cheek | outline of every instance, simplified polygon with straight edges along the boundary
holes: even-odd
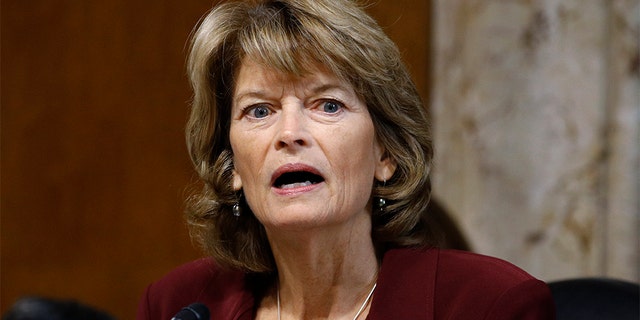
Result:
[[[248,150],[251,150],[251,140],[241,133],[236,133],[236,130],[232,129],[230,133],[230,141],[231,147],[233,154],[233,161],[235,172],[240,175],[244,183],[246,184],[248,178],[247,173],[249,173],[252,166],[252,158],[251,160],[252,153]]]
[[[259,136],[253,135],[241,130],[232,130],[230,136],[230,141],[233,154],[233,160],[235,172],[239,175],[242,181],[242,188],[246,191],[254,186],[259,179],[265,162],[265,154],[269,142]]]
[[[375,143],[373,128],[365,123],[359,128],[350,130],[336,141],[339,143],[339,156],[334,160],[339,165],[343,166],[343,171],[353,179],[357,180],[361,183],[371,183],[374,178],[377,149]]]
[[[255,155],[247,150],[251,149],[246,147],[248,146],[246,145],[238,147],[232,147],[233,151],[233,164],[236,171],[242,177],[244,182],[249,176],[252,172],[252,168],[255,168],[255,161],[251,158]]]

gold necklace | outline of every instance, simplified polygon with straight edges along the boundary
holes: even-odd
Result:
[[[357,320],[360,315],[363,311],[370,300],[372,296],[377,285],[377,281],[373,286],[360,308],[354,317],[353,320]],[[280,295],[279,286],[277,286],[277,314],[278,320],[281,320],[281,312]]]

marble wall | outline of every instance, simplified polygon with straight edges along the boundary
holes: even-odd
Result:
[[[638,281],[640,276],[639,125],[640,75],[639,66],[640,6],[638,0],[435,0],[433,12],[433,87],[430,104],[434,120],[434,135],[436,150],[436,166],[434,170],[434,194],[457,220],[473,245],[475,251],[504,258],[547,280],[586,276],[606,276]]]

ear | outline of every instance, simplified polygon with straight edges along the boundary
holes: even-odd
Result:
[[[378,153],[379,160],[376,164],[375,173],[374,175],[377,181],[386,181],[390,179],[393,175],[396,169],[397,165],[395,161],[389,156],[384,147],[379,145],[378,148],[379,152]]]
[[[233,169],[232,174],[233,178],[232,179],[232,188],[236,191],[238,191],[242,189],[242,181],[240,175],[237,173],[235,169]]]

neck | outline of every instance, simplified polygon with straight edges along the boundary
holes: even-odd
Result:
[[[278,269],[278,284],[283,315],[293,316],[297,319],[315,318],[350,319],[355,315],[376,282],[378,267],[378,263],[371,237],[371,224],[368,216],[362,216],[349,223],[340,226],[318,230],[306,230],[302,232],[274,232],[278,235],[269,237]]]

